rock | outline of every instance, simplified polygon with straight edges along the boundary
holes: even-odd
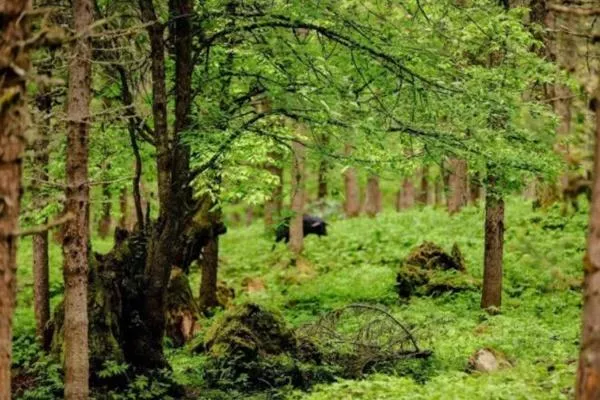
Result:
[[[495,350],[488,348],[484,348],[475,352],[470,358],[468,362],[468,371],[475,371],[483,373],[491,373],[503,368],[510,367],[511,365],[501,353]]]

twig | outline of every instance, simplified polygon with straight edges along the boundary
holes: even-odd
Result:
[[[45,232],[53,228],[64,224],[74,218],[74,214],[68,212],[60,217],[43,225],[40,225],[20,230],[13,234],[13,236],[19,236],[23,237],[41,233]]]

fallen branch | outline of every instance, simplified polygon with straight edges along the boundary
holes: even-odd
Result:
[[[550,10],[562,13],[570,14],[580,16],[593,16],[600,15],[600,8],[594,8],[572,7],[552,4],[548,6]]]

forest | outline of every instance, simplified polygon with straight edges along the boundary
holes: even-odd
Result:
[[[421,399],[600,399],[600,0],[25,0],[0,0],[0,400],[20,399],[117,400],[146,399],[268,400]]]

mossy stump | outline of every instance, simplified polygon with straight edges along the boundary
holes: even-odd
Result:
[[[396,279],[396,289],[400,297],[407,298],[414,296],[435,296],[450,292],[451,293],[478,289],[479,283],[466,272],[465,261],[458,247],[455,243],[449,255],[439,246],[430,242],[425,242],[412,250],[400,267]]]

